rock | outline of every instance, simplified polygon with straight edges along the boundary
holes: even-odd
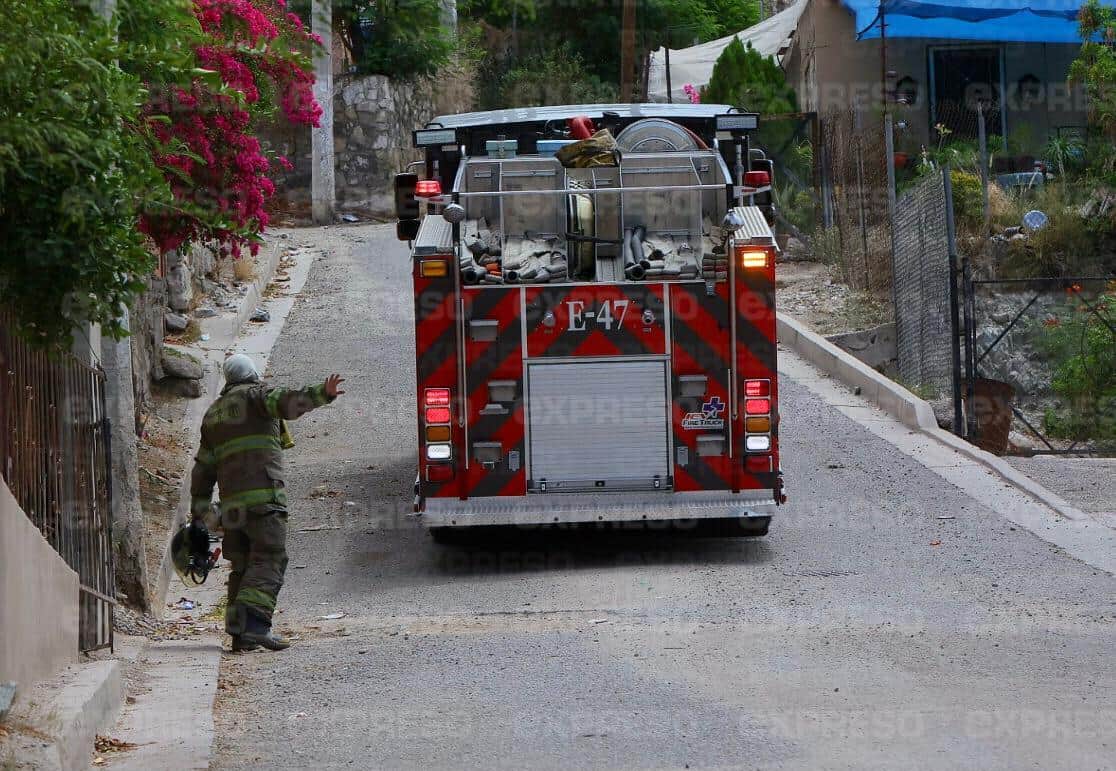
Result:
[[[931,406],[938,424],[940,428],[949,431],[953,431],[954,415],[954,407],[952,396],[944,395],[929,402]]]
[[[265,323],[270,321],[270,313],[265,309],[257,307],[249,319],[250,321],[260,323]]]
[[[188,310],[193,298],[193,290],[189,268],[184,264],[179,264],[168,269],[166,279],[169,307],[174,311],[180,312]]]
[[[164,326],[166,331],[176,333],[185,331],[187,329],[189,322],[185,316],[175,313],[168,312],[164,316]]]
[[[216,316],[218,312],[214,309],[209,307],[199,307],[194,312],[195,318],[208,318]]]
[[[201,363],[193,357],[169,348],[164,351],[162,359],[163,370],[167,378],[189,379],[200,379],[204,374],[204,369]]]
[[[172,394],[189,398],[197,398],[203,396],[203,387],[200,379],[186,379],[171,377],[160,381],[161,388]]]
[[[781,255],[781,260],[785,262],[793,262],[808,261],[814,258],[805,244],[797,238],[792,237],[787,240],[786,246]]]

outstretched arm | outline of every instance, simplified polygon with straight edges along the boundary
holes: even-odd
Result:
[[[331,374],[324,383],[301,389],[274,388],[261,391],[262,408],[266,414],[275,419],[293,420],[314,409],[330,403],[345,392],[338,387],[345,381],[340,375]]]

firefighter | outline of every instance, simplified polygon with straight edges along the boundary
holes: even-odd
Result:
[[[233,651],[250,651],[261,645],[274,651],[289,647],[289,642],[271,631],[272,617],[287,565],[286,540],[288,512],[281,451],[293,445],[284,423],[331,402],[345,392],[338,388],[344,379],[332,373],[324,383],[298,390],[269,387],[261,383],[261,375],[250,357],[239,354],[229,357],[222,366],[226,384],[219,398],[210,406],[203,419],[200,445],[193,469],[191,489],[193,518],[205,518],[212,510],[211,495],[215,484],[220,486],[220,523],[224,531],[223,554],[231,562],[225,630],[233,637]]]

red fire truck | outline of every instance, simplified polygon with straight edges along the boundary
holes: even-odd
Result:
[[[404,173],[395,179],[399,237],[412,246],[417,358],[418,456],[415,509],[437,539],[461,528],[500,525],[716,520],[743,535],[766,535],[774,506],[785,501],[779,461],[775,294],[776,243],[770,228],[772,163],[748,141],[759,117],[724,105],[631,104],[530,108],[443,116],[413,133],[424,173]]]

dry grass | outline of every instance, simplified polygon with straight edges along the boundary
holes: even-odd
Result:
[[[253,281],[258,276],[254,259],[247,257],[242,257],[233,261],[233,274],[236,280],[243,283],[247,283]]]

